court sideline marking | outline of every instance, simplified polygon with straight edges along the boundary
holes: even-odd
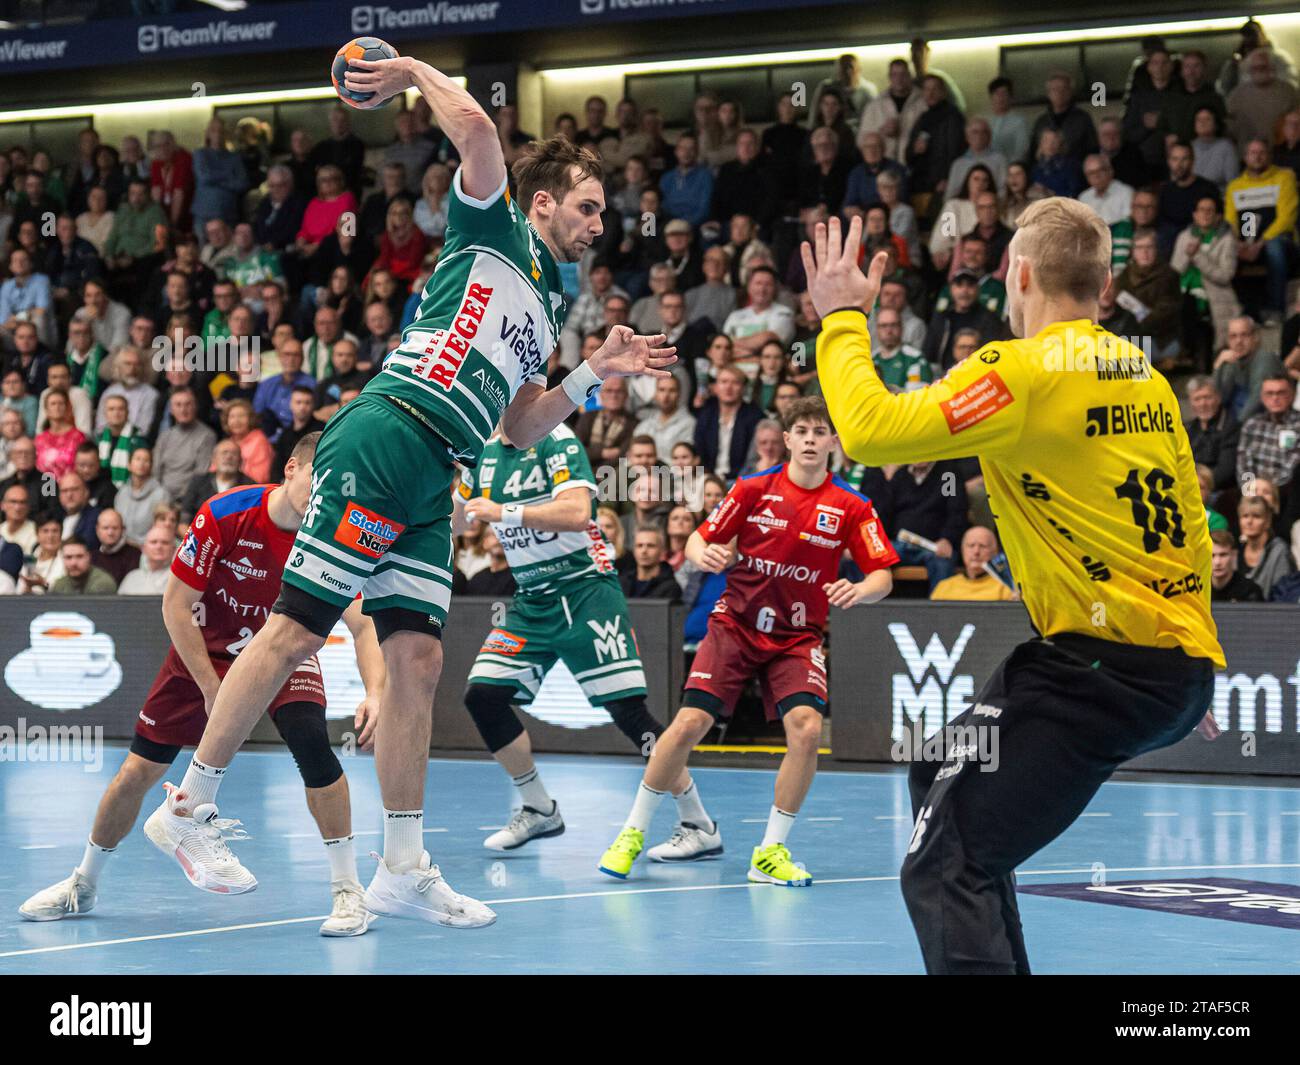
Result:
[[[318,915],[97,941],[49,946],[0,952],[0,958],[15,957],[232,932],[324,920],[329,914]],[[769,885],[744,884],[682,885],[569,893],[489,900],[483,900],[491,906],[614,896],[764,888]],[[1300,863],[1256,863],[1223,865],[1186,865],[1131,867],[1107,867],[1106,874],[1187,871],[1211,871],[1261,869],[1300,869]],[[821,885],[883,882],[898,881],[899,875],[889,875],[823,879],[815,882]],[[1016,876],[1094,874],[1092,866],[1073,869],[1018,870]]]

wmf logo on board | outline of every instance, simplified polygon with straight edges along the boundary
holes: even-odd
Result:
[[[904,739],[904,729],[920,723],[923,736],[927,736],[966,710],[975,692],[974,677],[968,673],[957,673],[957,667],[976,628],[970,623],[963,625],[951,648],[946,647],[937,633],[932,632],[925,647],[921,649],[907,624],[895,621],[887,627],[906,668],[905,672],[892,675],[892,720],[891,737],[895,742]]]
[[[95,623],[83,614],[70,611],[47,611],[36,616],[29,625],[29,646],[13,657],[4,668],[4,680],[9,689],[26,701],[44,710],[78,710],[94,705],[111,695],[121,684],[123,671],[116,659],[115,643],[110,634],[95,632]]]

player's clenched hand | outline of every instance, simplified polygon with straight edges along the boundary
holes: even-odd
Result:
[[[502,515],[502,504],[482,497],[477,497],[464,504],[465,517],[470,520],[481,520],[489,522],[499,521]]]
[[[645,375],[656,377],[669,377],[670,371],[665,368],[676,362],[676,346],[662,346],[667,337],[663,334],[640,335],[628,326],[614,325],[602,346],[589,358],[589,365],[598,377]]]
[[[373,748],[375,727],[378,719],[379,705],[379,697],[368,694],[357,706],[354,719],[354,727],[358,730],[357,745],[362,751],[369,751]]]
[[[732,564],[735,558],[735,551],[728,545],[710,543],[706,545],[701,555],[699,564],[700,568],[708,572],[717,574],[722,572]]]
[[[413,86],[412,61],[410,57],[400,56],[395,58],[373,61],[351,58],[343,82],[346,88],[355,92],[374,92],[374,96],[365,101],[352,101],[353,106],[362,109],[372,109],[380,106],[389,99]]]
[[[845,609],[849,608],[857,604],[865,593],[864,589],[857,583],[844,579],[840,579],[834,582],[823,585],[823,590],[826,594],[830,604]]]
[[[843,237],[841,224],[837,216],[816,226],[813,245],[806,241],[801,244],[801,254],[807,278],[807,290],[819,315],[823,317],[838,309],[855,306],[868,311],[875,305],[888,261],[886,253],[878,253],[872,260],[865,275],[858,265],[857,258],[862,236],[862,219],[856,215],[850,224],[847,238]]]

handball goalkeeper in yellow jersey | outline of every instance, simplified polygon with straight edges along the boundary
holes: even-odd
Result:
[[[873,368],[866,316],[878,294],[886,257],[877,255],[865,276],[855,263],[862,230],[855,218],[843,242],[838,220],[816,227],[815,248],[801,247],[811,298],[823,321],[816,358],[825,396],[846,454],[870,466],[979,456],[998,530],[1038,637],[1013,649],[955,725],[998,729],[1001,759],[993,772],[962,762],[962,748],[949,749],[945,764],[913,762],[909,779],[915,826],[901,875],[902,891],[930,973],[1027,973],[1029,968],[1015,897],[1015,868],[1067,829],[1119,764],[1182,739],[1196,727],[1213,739],[1213,672],[1225,664],[1210,611],[1210,541],[1192,455],[1174,394],[1138,348],[1096,326],[1099,297],[1109,283],[1110,234],[1097,214],[1075,200],[1053,197],[1033,204],[1023,215],[1009,249],[1008,306],[1014,340],[990,342],[925,390],[892,394]]]

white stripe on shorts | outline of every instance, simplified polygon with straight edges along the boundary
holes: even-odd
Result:
[[[389,550],[380,561],[380,565],[391,563],[430,573],[449,583],[452,579],[452,574],[445,569],[432,565],[411,557]]]
[[[392,596],[402,596],[432,605],[445,612],[448,608],[451,594],[450,586],[390,568],[372,574],[364,583],[364,599],[377,599]]]
[[[610,663],[574,673],[574,677],[579,680],[621,670],[642,669],[642,661],[638,658],[630,658],[621,661]]]
[[[589,697],[606,695],[633,688],[645,688],[646,684],[643,669],[636,668],[617,673],[586,679],[579,682],[585,694]]]
[[[297,540],[310,545],[313,551],[325,554],[356,568],[373,569],[378,560],[348,554],[342,550],[305,533],[300,530],[297,536]]]

